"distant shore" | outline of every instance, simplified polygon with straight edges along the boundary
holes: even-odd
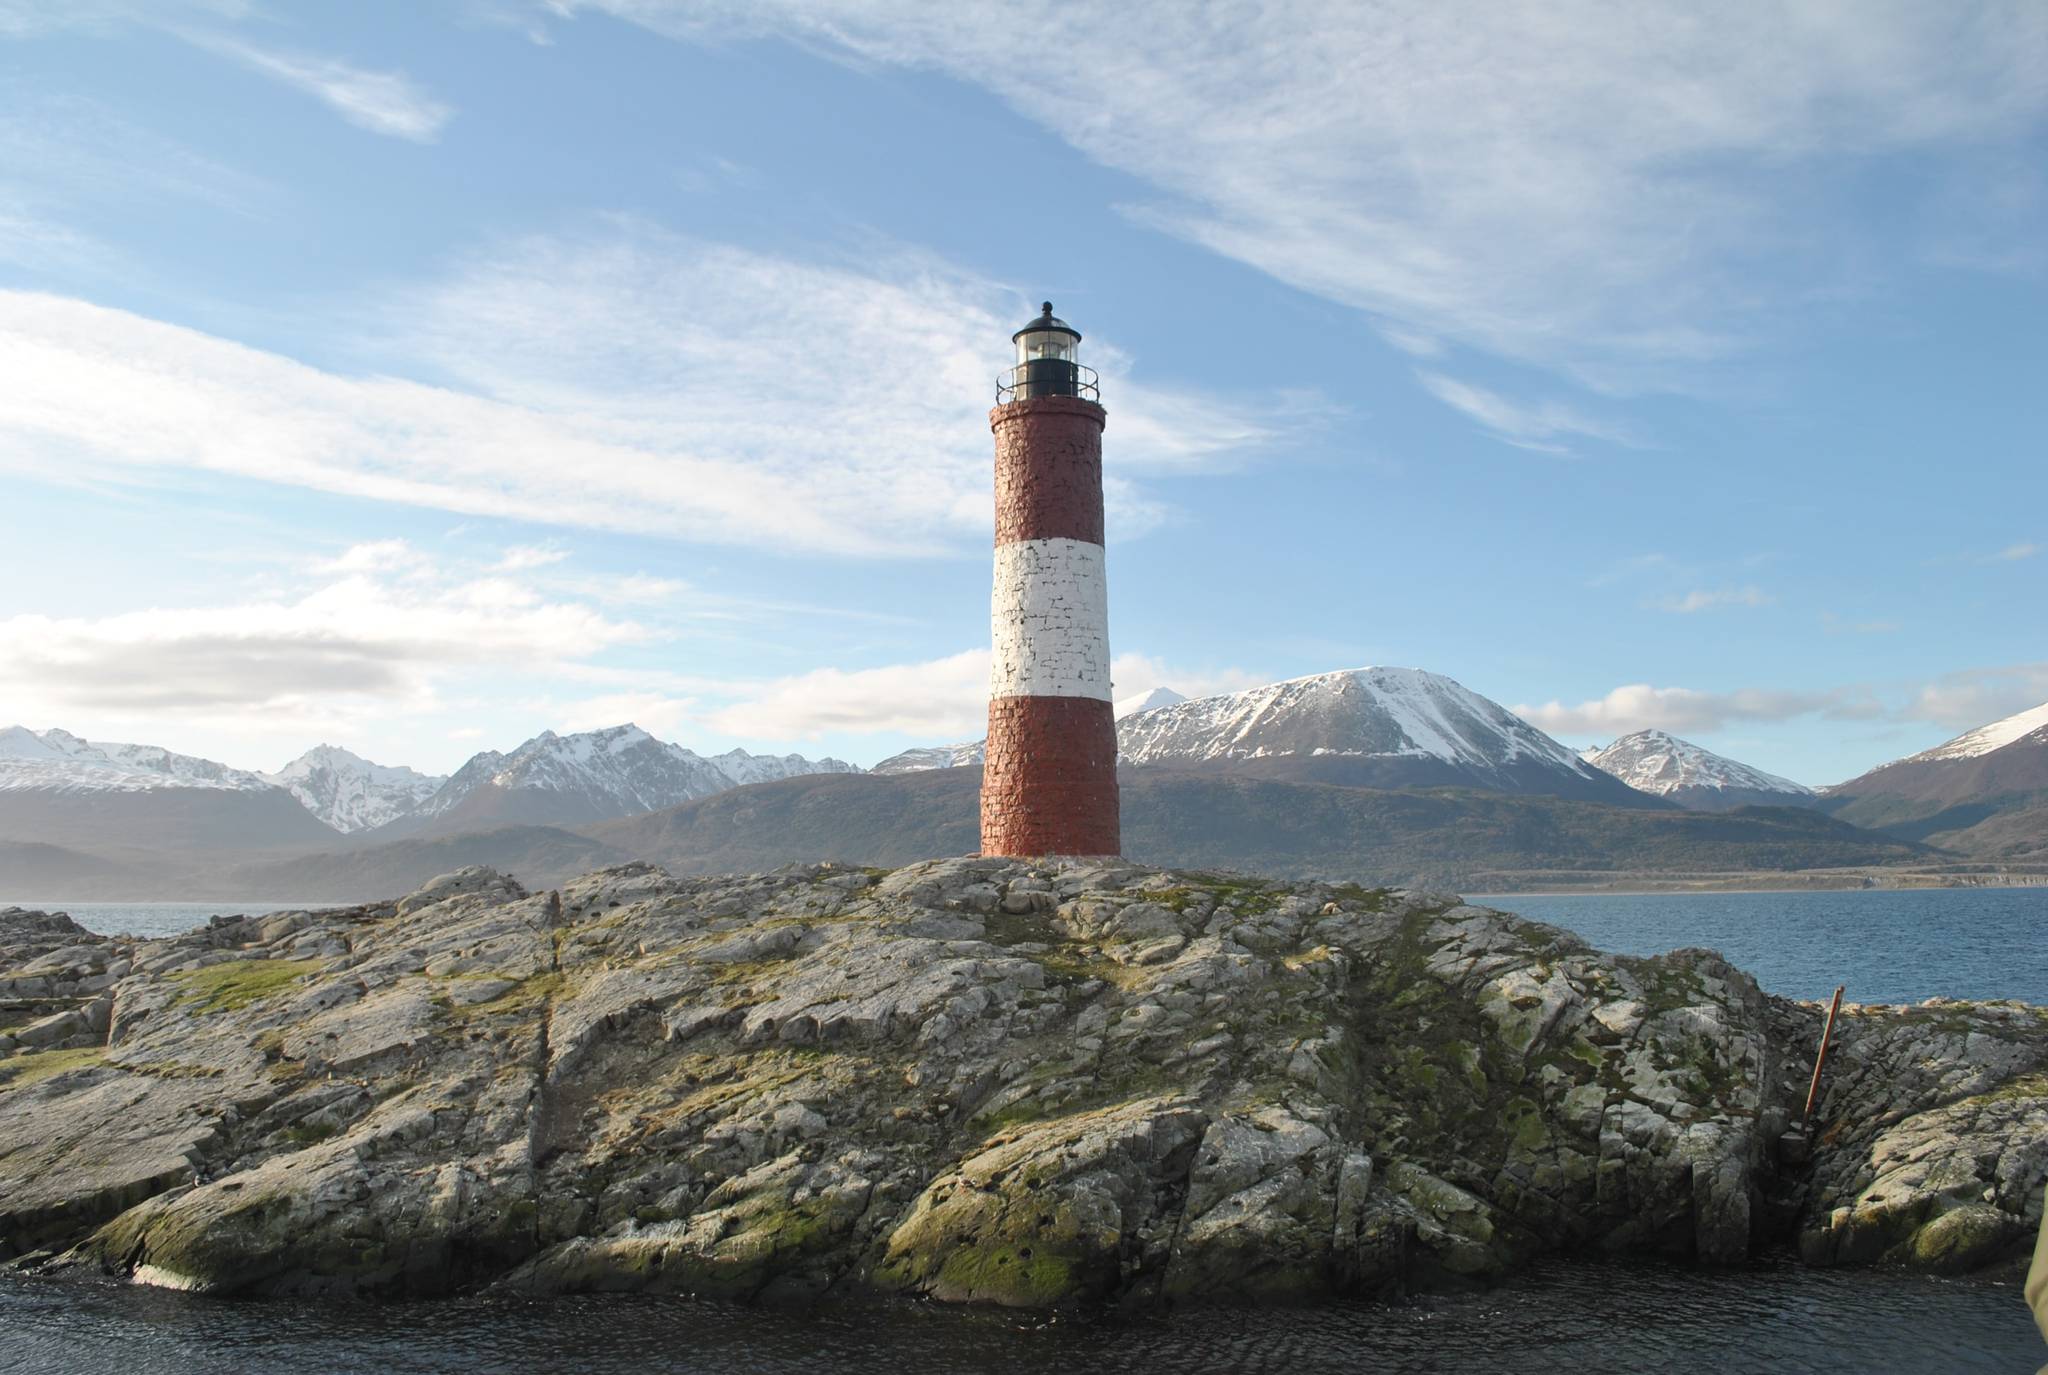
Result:
[[[1599,876],[1581,873],[1480,875],[1481,882],[1461,886],[1469,897],[1490,899],[1571,894],[1615,896],[1737,892],[1896,891],[1959,888],[2048,888],[2048,871],[2020,873],[1989,871],[1943,873],[1876,869],[1670,875],[1638,873]],[[1499,886],[1482,880],[1501,879]]]

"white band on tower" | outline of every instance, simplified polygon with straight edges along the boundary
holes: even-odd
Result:
[[[1111,699],[1107,626],[1107,598],[1103,547],[1085,541],[1055,538],[1016,541],[997,546],[994,558],[990,695],[995,698],[1033,696]]]

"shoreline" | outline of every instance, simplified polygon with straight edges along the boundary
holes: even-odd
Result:
[[[1473,891],[1462,895],[1470,902],[1520,899],[1531,897],[1597,897],[1710,896],[1731,894],[1778,895],[1829,893],[1902,893],[1936,891],[1983,891],[2048,889],[2048,882],[2019,884],[1958,884],[1891,886],[1861,886],[1745,887],[1738,886],[1666,888],[1585,888],[1565,887],[1508,891]]]

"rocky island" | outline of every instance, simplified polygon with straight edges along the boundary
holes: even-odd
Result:
[[[1883,1262],[1958,1272],[2009,1263],[2029,1250],[2048,1173],[2048,1010],[2009,1002],[1848,1008],[1840,1026],[1809,1161],[1781,1157],[1779,1138],[1802,1103],[1822,1013],[1773,996],[1709,951],[1636,959],[1598,953],[1563,931],[1438,895],[1096,863],[952,859],[882,873],[822,864],[755,877],[677,879],[647,864],[612,868],[538,894],[491,870],[464,869],[390,904],[223,920],[168,940],[94,936],[59,914],[0,911],[0,1261],[22,1268],[99,1267],[151,1283],[219,1293],[421,1295],[496,1286],[532,1294],[638,1289],[774,1299],[885,1292],[1032,1307],[1091,1300],[1284,1299],[1486,1280],[1555,1250],[1655,1251],[1720,1264],[1791,1244],[1812,1264]]]

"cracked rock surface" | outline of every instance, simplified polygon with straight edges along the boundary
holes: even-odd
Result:
[[[24,1266],[96,1265],[152,1283],[217,1292],[414,1295],[496,1286],[527,1293],[641,1289],[775,1299],[876,1291],[1033,1307],[1078,1300],[1291,1299],[1493,1277],[1546,1250],[1599,1247],[1731,1262],[1783,1240],[1818,1264],[1884,1262],[1959,1272],[2012,1261],[2030,1247],[2048,1174],[2048,1010],[2010,1003],[1849,1008],[1839,1028],[1811,1166],[1780,1168],[1773,1146],[1804,1094],[1821,1010],[1773,998],[1710,951],[1641,959],[1601,954],[1553,928],[1437,895],[1077,861],[951,859],[883,873],[822,865],[745,878],[678,879],[632,864],[536,894],[489,870],[462,870],[392,904],[229,920],[160,941],[94,936],[57,914],[0,911],[0,1259]]]

